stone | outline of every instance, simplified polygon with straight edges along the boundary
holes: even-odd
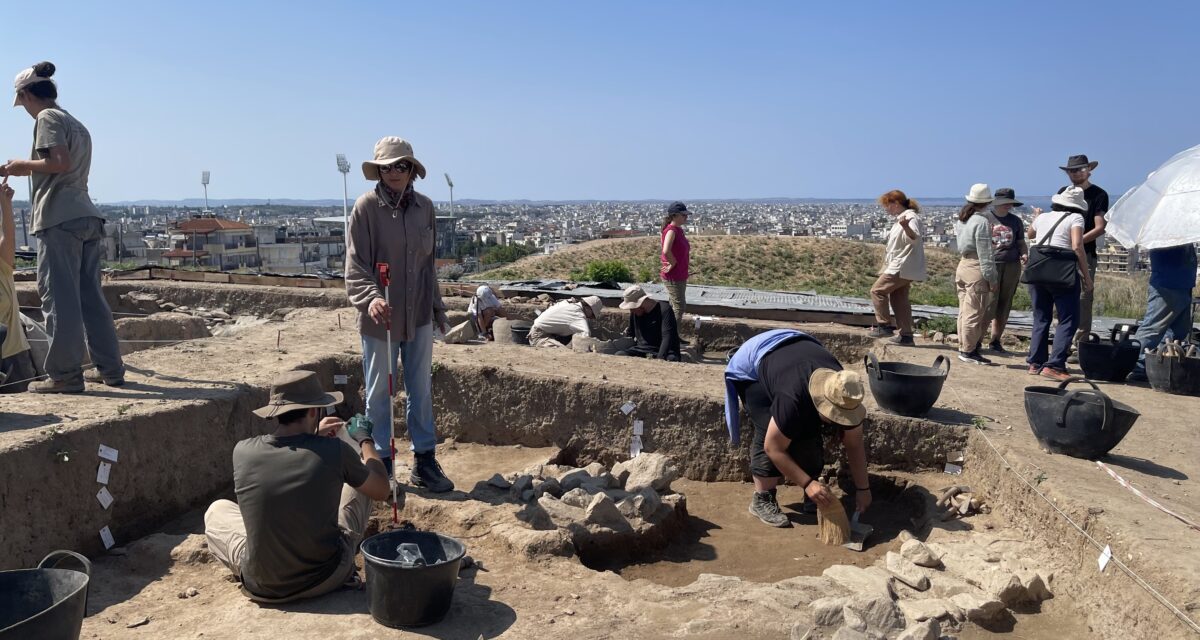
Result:
[[[586,516],[584,509],[572,506],[552,497],[544,495],[536,501],[539,506],[549,517],[552,523],[558,527],[567,527],[578,523],[584,520]]]
[[[535,299],[541,302],[552,302],[553,298],[548,294],[544,293],[538,295]]]
[[[856,616],[863,621],[868,629],[877,630],[887,632],[899,630],[904,627],[904,617],[890,595],[856,596],[844,607],[843,615],[847,625],[851,626],[850,621]]]
[[[929,578],[913,563],[895,552],[889,551],[886,555],[886,567],[889,573],[901,582],[918,591],[926,591],[930,585]]]
[[[977,595],[964,593],[952,597],[950,601],[962,611],[966,619],[979,624],[986,624],[995,620],[1006,608],[1003,602],[993,597],[982,597]]]
[[[559,477],[560,484],[564,491],[570,491],[581,486],[585,480],[589,480],[591,476],[584,469],[576,469]]]
[[[630,470],[627,462],[619,462],[614,464],[611,470],[611,475],[615,480],[617,487],[625,487],[626,482],[630,472]]]
[[[896,640],[939,640],[941,633],[940,624],[937,619],[929,619],[912,625],[903,630]]]
[[[863,632],[849,627],[840,627],[832,637],[832,640],[871,640],[870,636]]]
[[[160,308],[168,312],[177,310],[178,306],[174,303],[170,302],[165,302],[160,304]]]
[[[125,626],[128,628],[135,628],[149,624],[151,620],[151,618],[147,616],[139,616]]]
[[[557,498],[563,496],[563,491],[559,482],[555,477],[548,477],[536,487],[535,491],[539,497],[542,495],[551,495]]]
[[[581,488],[577,487],[563,493],[560,500],[567,505],[582,509],[586,508],[590,503],[592,499],[591,495]]]
[[[620,527],[626,524],[625,519],[612,500],[605,493],[598,493],[593,498],[586,510],[586,522],[614,528]]]
[[[213,317],[225,320],[231,320],[232,318],[228,313],[222,310],[216,310],[211,312]]]
[[[842,617],[843,621],[843,627],[861,632],[866,632],[869,626],[859,612],[847,605],[843,607]]]
[[[1043,600],[1051,598],[1052,594],[1048,587],[1049,579],[1049,575],[1033,571],[1018,571],[1016,575],[1020,581],[1025,591],[1029,602],[1040,602]]]
[[[657,492],[649,488],[644,488],[635,495],[635,499],[638,503],[638,510],[639,516],[644,520],[650,519],[659,509],[662,503],[662,499]]]
[[[918,622],[933,619],[953,619],[958,620],[962,619],[962,611],[948,599],[935,598],[923,600],[898,600],[898,607],[907,620]]]
[[[957,333],[951,334],[946,337],[947,344],[956,345],[959,343],[959,337]]]
[[[584,480],[580,483],[579,487],[591,494],[603,492],[609,488],[609,477],[606,473],[604,477],[590,477]]]
[[[623,499],[616,501],[616,505],[621,514],[628,519],[640,518],[639,505],[641,503],[635,501],[633,496],[628,496]]]
[[[850,565],[835,565],[825,569],[822,574],[852,593],[868,596],[875,595],[881,595],[890,598],[894,597],[894,593],[891,587],[891,576],[884,571],[875,567],[865,569]]]
[[[789,640],[810,640],[815,629],[814,625],[800,622],[796,622],[792,627],[789,634]]]
[[[603,465],[597,462],[593,462],[582,468],[589,476],[598,477],[603,473],[607,472],[607,468]]]
[[[625,464],[630,472],[623,485],[626,490],[632,493],[644,488],[651,488],[659,492],[666,492],[670,490],[671,483],[679,477],[679,472],[668,457],[659,453],[642,453]]]
[[[534,489],[528,489],[530,490],[523,491],[520,496],[520,500],[523,502],[531,502],[535,499],[536,495]]]
[[[937,574],[931,581],[931,587],[928,593],[934,597],[948,599],[956,595],[965,593],[970,594],[975,594],[979,592],[978,588],[962,579],[955,576],[943,574]]]
[[[907,559],[916,565],[922,567],[935,568],[940,567],[942,563],[940,558],[936,555],[923,543],[918,540],[913,539],[904,543],[901,547],[900,555]]]
[[[906,530],[901,530],[897,536],[897,540],[902,544],[910,540],[916,539],[910,531]]]
[[[983,590],[1001,601],[1008,607],[1024,602],[1029,601],[1029,594],[1021,580],[1014,574],[1001,570],[996,570],[987,574],[983,581]]]
[[[194,597],[199,595],[199,591],[193,587],[189,587],[179,593],[177,597],[180,599],[186,599]]]
[[[609,496],[615,503],[619,503],[629,497],[628,493],[622,489],[606,489],[601,492]]]
[[[944,344],[946,340],[946,337],[944,333],[939,331],[933,333],[932,341],[939,343]]]
[[[512,487],[512,483],[510,482],[498,473],[495,473],[487,482],[488,485],[497,489],[506,490]]]
[[[533,477],[527,474],[523,474],[517,478],[510,488],[510,496],[514,499],[519,499],[525,491],[533,490]]]
[[[812,613],[814,623],[821,626],[829,626],[840,625],[843,620],[843,610],[850,598],[842,597],[824,597],[813,601],[808,605]]]

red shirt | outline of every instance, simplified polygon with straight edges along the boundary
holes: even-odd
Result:
[[[662,229],[660,237],[660,258],[663,269],[669,268],[670,264],[665,257],[661,257],[661,248],[667,233],[673,230],[675,234],[671,247],[671,253],[675,260],[675,266],[663,274],[663,279],[667,281],[687,281],[689,272],[689,265],[690,245],[681,227],[670,224]]]

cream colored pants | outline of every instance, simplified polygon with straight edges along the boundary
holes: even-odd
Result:
[[[985,328],[985,318],[989,302],[990,286],[987,280],[983,277],[978,259],[963,257],[956,270],[956,284],[959,302],[958,329],[960,351],[966,353],[973,352],[983,336]]]

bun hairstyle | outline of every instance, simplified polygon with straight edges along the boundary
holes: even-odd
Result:
[[[56,70],[55,64],[47,61],[43,61],[33,65],[33,68],[36,76],[45,78],[49,78],[53,76]]]
[[[885,206],[890,203],[898,203],[906,209],[910,209],[916,212],[920,211],[918,201],[908,198],[904,192],[900,190],[892,190],[880,196],[877,201],[880,205]]]
[[[55,64],[47,61],[43,61],[33,65],[34,76],[46,79],[29,85],[23,89],[36,98],[43,100],[56,100],[58,96],[56,85],[50,81],[56,70]]]

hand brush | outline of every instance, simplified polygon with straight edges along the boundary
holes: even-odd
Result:
[[[818,513],[819,538],[827,545],[841,545],[851,540],[851,530],[850,523],[845,510],[839,500],[834,500],[827,506],[820,506]]]

